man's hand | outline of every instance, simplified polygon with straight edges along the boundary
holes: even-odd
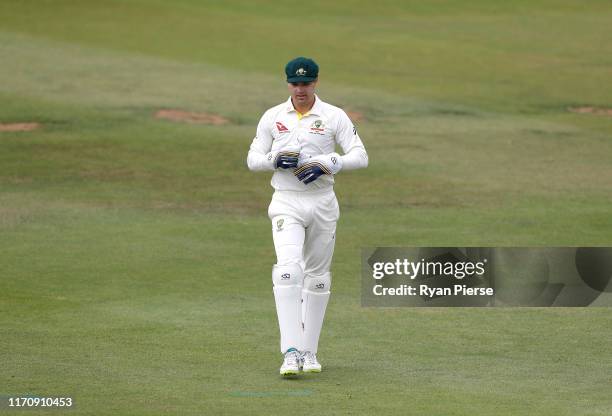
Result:
[[[326,174],[333,175],[339,172],[342,167],[342,161],[340,157],[337,153],[332,153],[325,155],[320,155],[308,158],[294,172],[298,179],[306,184],[307,184],[315,180],[322,175]]]
[[[291,151],[281,151],[276,155],[274,163],[274,167],[278,169],[288,169],[297,167],[299,156],[299,152]]]

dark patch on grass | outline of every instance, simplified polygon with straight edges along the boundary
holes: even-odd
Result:
[[[433,108],[426,112],[427,114],[447,116],[470,117],[475,117],[479,115],[476,112],[463,109],[459,109],[437,108]]]
[[[548,137],[567,138],[572,137],[575,135],[574,134],[570,132],[558,131],[554,131],[539,129],[524,129],[523,132],[539,136]]]

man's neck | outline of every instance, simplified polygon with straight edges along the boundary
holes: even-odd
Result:
[[[293,106],[297,112],[298,111],[301,114],[305,114],[311,110],[314,105],[315,101],[315,100],[314,96],[312,102],[306,105],[302,106],[298,106],[292,101]]]

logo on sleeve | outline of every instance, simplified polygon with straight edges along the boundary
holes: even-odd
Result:
[[[276,226],[277,224],[277,231],[282,231],[283,229],[283,227],[284,219],[282,218],[278,220]]]
[[[280,122],[276,122],[276,126],[279,133],[289,133],[289,129],[282,123]]]

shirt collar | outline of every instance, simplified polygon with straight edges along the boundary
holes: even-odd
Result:
[[[315,115],[320,116],[321,114],[321,101],[319,97],[315,94],[315,101],[312,108],[308,111],[307,115]],[[286,104],[286,109],[288,113],[294,111],[298,112],[297,111],[294,107],[290,96],[287,101]]]

